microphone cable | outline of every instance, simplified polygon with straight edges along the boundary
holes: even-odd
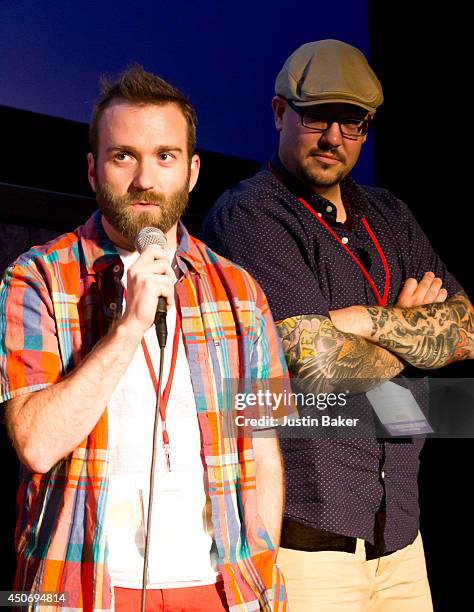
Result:
[[[148,508],[145,530],[145,543],[142,585],[141,612],[145,612],[146,602],[146,594],[149,554],[151,525],[157,448],[158,416],[160,412],[162,397],[161,389],[162,385],[164,357],[165,347],[167,339],[167,331],[166,316],[167,310],[165,297],[161,296],[158,300],[157,310],[155,318],[155,327],[160,350],[159,373],[157,384],[153,434],[152,453],[150,473]],[[138,252],[142,253],[145,248],[150,244],[155,244],[165,250],[167,241],[165,235],[159,228],[153,227],[146,227],[141,229],[135,239],[135,246]]]
[[[145,612],[146,602],[146,592],[148,568],[150,538],[154,485],[155,471],[157,448],[158,416],[160,412],[161,393],[163,373],[164,353],[164,346],[160,346],[159,374],[158,378],[157,389],[153,433],[152,456],[151,463],[148,508],[145,530],[145,542],[144,559],[142,583],[141,612]]]

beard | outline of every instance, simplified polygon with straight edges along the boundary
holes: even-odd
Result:
[[[189,198],[189,186],[190,170],[186,180],[180,188],[167,197],[162,194],[138,190],[120,196],[114,193],[108,183],[96,183],[96,198],[99,209],[110,225],[128,241],[133,244],[136,236],[141,229],[149,226],[158,228],[165,234],[177,223],[187,207]],[[137,202],[150,204],[149,210],[139,212],[132,210],[131,206]]]
[[[324,153],[323,151],[311,150],[308,155],[308,161],[299,167],[300,179],[306,184],[313,187],[331,187],[340,183],[349,172],[348,167],[343,167],[336,171],[332,167],[321,162],[316,162],[322,166],[316,168],[312,159],[317,153]],[[343,163],[345,163],[346,159],[338,153],[333,151],[327,151],[337,159]]]

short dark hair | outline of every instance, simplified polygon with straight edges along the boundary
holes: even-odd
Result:
[[[142,66],[134,64],[121,74],[116,82],[111,83],[107,77],[102,77],[100,81],[101,94],[96,101],[93,111],[89,131],[89,140],[92,153],[96,158],[98,146],[98,129],[101,116],[105,109],[115,100],[124,100],[138,105],[151,104],[161,105],[172,103],[178,105],[186,120],[187,126],[188,155],[190,160],[195,151],[196,141],[196,128],[197,120],[195,111],[187,97],[176,88],[159,77],[145,70]]]

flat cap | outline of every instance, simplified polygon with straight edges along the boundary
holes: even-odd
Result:
[[[342,41],[327,39],[304,44],[291,54],[286,61],[276,79],[275,86],[275,93],[299,106],[309,106],[327,103],[345,103],[357,105],[373,113],[383,101],[383,94],[381,84],[361,51]]]

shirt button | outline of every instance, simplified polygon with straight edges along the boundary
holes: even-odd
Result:
[[[326,212],[332,212],[332,206],[328,205],[326,208]]]
[[[118,273],[121,269],[121,266],[118,264],[117,264],[113,266],[113,271],[114,273]]]
[[[111,311],[115,311],[117,308],[117,303],[113,302],[109,304],[109,307]]]
[[[384,479],[385,479],[385,472],[383,469],[381,473],[381,478]]]
[[[320,217],[322,217],[322,213],[318,212],[317,215]]]
[[[350,240],[346,237],[342,237],[341,240],[341,241],[343,244],[347,244],[349,241]]]

